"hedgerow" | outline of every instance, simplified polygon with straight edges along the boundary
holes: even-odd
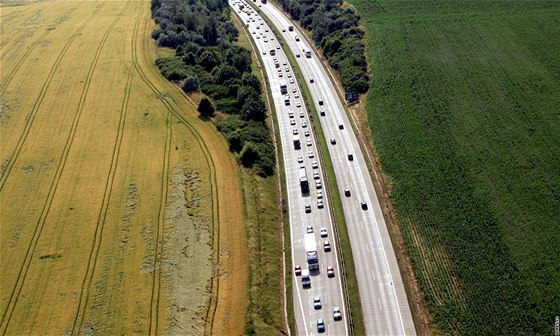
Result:
[[[151,0],[152,16],[159,27],[152,34],[158,45],[175,49],[175,56],[158,59],[156,63],[163,75],[170,80],[179,82],[184,80],[182,87],[187,92],[199,90],[209,97],[217,110],[228,114],[227,118],[217,123],[218,128],[227,138],[232,151],[238,154],[240,163],[248,167],[253,167],[260,176],[268,176],[274,174],[275,154],[269,130],[265,122],[267,112],[261,96],[260,82],[251,72],[251,56],[249,50],[233,44],[239,35],[230,18],[230,10],[226,0]]]

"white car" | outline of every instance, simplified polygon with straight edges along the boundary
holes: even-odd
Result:
[[[298,135],[298,130],[299,129],[295,128],[293,130],[293,135]]]
[[[342,315],[341,312],[340,307],[334,307],[333,310],[333,319],[337,321],[342,319]]]
[[[294,93],[298,92],[297,91],[297,88],[293,88],[292,91]]]
[[[319,200],[318,199],[317,204],[318,209],[323,209],[324,207],[324,205],[323,200]]]
[[[317,198],[319,199],[323,199],[323,195],[322,191],[318,191],[317,194]]]
[[[305,113],[303,112],[304,111],[300,112],[300,118],[304,118],[305,117]]]
[[[307,228],[307,233],[313,233],[313,227],[310,225],[308,225]]]
[[[303,157],[302,156],[298,156],[297,158],[297,162],[299,163],[303,163]]]
[[[314,152],[313,151],[309,151],[308,153],[308,157],[310,158],[314,158]]]
[[[326,227],[322,227],[320,230],[320,236],[323,237],[323,238],[328,236],[328,232]]]
[[[296,107],[301,108],[301,106],[302,106],[300,101],[297,101],[296,103]]]
[[[308,130],[305,130],[304,133],[304,134],[307,138],[310,134]]]
[[[308,147],[311,146],[312,146],[312,141],[309,139],[307,139],[306,143]]]
[[[314,169],[318,169],[318,163],[317,161],[313,161],[312,164],[312,168]]]
[[[294,79],[292,78],[290,78],[289,82],[290,84],[294,84]]]
[[[294,98],[299,98],[300,97],[298,93],[296,93],[298,92],[294,93]]]
[[[291,119],[290,121],[290,125],[292,126],[295,126],[296,123],[295,120]]]
[[[316,180],[320,179],[320,175],[318,171],[317,173],[316,170],[313,174],[313,178]]]
[[[306,128],[307,127],[307,123],[306,122],[302,122],[302,128]]]

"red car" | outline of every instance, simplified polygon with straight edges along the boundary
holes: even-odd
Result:
[[[330,278],[335,276],[335,274],[333,266],[328,266],[327,269],[327,276]]]
[[[296,276],[300,276],[301,274],[301,266],[299,265],[295,265],[295,274]]]
[[[328,240],[325,240],[324,243],[324,251],[326,252],[330,252],[331,250],[331,246]]]

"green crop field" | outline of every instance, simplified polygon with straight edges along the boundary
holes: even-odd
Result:
[[[392,181],[391,198],[395,205],[403,234],[424,299],[429,309],[433,331],[468,335],[492,335],[553,334],[555,318],[560,312],[560,1],[450,1],[349,0],[359,12],[366,30],[372,82],[366,106],[375,144],[384,170]]]

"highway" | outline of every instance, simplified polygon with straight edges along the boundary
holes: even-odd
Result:
[[[321,165],[313,162],[320,162],[315,136],[310,124],[308,114],[300,94],[300,88],[293,75],[293,70],[278,42],[269,28],[252,10],[247,10],[247,3],[240,1],[231,1],[231,6],[246,25],[246,29],[253,40],[263,61],[271,92],[276,113],[284,165],[291,241],[292,265],[301,265],[302,270],[307,269],[304,239],[309,225],[313,231],[317,248],[320,268],[319,272],[311,272],[311,287],[304,289],[299,276],[295,276],[293,269],[287,271],[292,272],[294,312],[297,326],[297,333],[301,335],[311,335],[318,334],[317,323],[319,319],[324,319],[326,330],[321,334],[334,335],[345,335],[349,333],[343,296],[341,280],[339,276],[338,253],[331,234],[333,230],[330,214],[330,205],[327,200],[329,191],[324,188],[318,189],[316,182],[323,182],[323,173]],[[310,192],[303,196],[300,186],[300,169],[305,166]],[[333,307],[340,307],[343,314],[342,320],[334,321],[333,314]],[[295,132],[301,141],[301,148],[295,150],[293,140]],[[334,266],[335,277],[327,277],[326,266]],[[320,298],[322,307],[315,310],[313,301],[316,296]],[[326,239],[331,243],[331,252],[326,252],[322,246]],[[318,208],[319,192],[323,194],[324,208]],[[280,83],[287,85],[287,94],[281,94]],[[327,237],[321,237],[319,230],[323,227],[327,229]],[[305,211],[306,204],[310,206],[310,212]],[[288,97],[290,101],[288,106],[285,101]],[[245,7],[241,11],[239,4]],[[271,49],[276,54],[271,56]],[[314,179],[314,172],[319,175]]]
[[[293,32],[285,28],[293,24],[279,9],[269,3],[261,7],[262,14],[266,15],[280,32],[294,55],[301,54],[296,59],[312,95],[317,111],[325,111],[325,116],[320,118],[325,138],[337,140],[335,144],[329,143],[329,150],[342,200],[354,261],[367,335],[412,335],[416,334],[406,294],[383,214],[362,152],[347,115],[344,110],[342,102],[318,56],[295,26]],[[311,51],[311,57],[307,58],[302,53],[303,47]],[[345,189],[349,190],[349,196],[345,194]],[[349,160],[349,153],[354,157]],[[366,208],[361,207],[364,201]]]

